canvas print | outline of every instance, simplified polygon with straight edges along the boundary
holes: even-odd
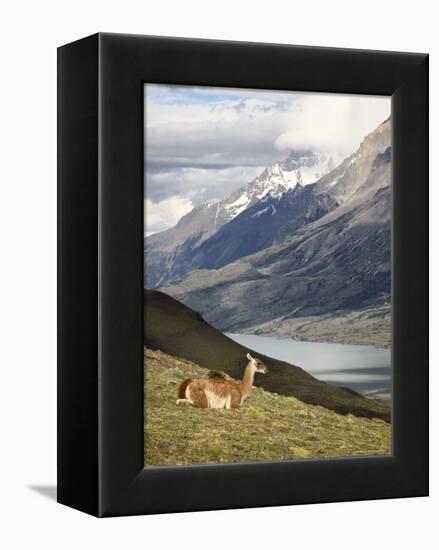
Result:
[[[392,202],[391,175],[391,97],[144,84],[144,467],[246,462],[323,459],[333,457],[391,455],[391,316],[391,224]]]

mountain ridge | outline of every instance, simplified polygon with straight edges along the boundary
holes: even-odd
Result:
[[[312,196],[312,206],[318,204],[319,197],[325,197],[326,210],[302,224],[297,222],[304,211],[278,227],[270,245],[238,257],[234,250],[241,240],[248,240],[255,249],[257,241],[249,236],[242,239],[242,231],[228,231],[253,214],[251,210],[245,211],[203,243],[201,250],[218,240],[224,232],[226,237],[211,249],[211,256],[217,263],[193,262],[197,269],[159,288],[199,311],[216,327],[229,332],[250,331],[254,327],[289,318],[324,315],[341,310],[358,311],[369,308],[378,308],[390,302],[390,260],[391,166],[390,119],[365,138],[357,151],[318,181],[303,188]],[[221,248],[229,255],[229,263],[221,259]],[[260,202],[256,206],[262,210],[266,202]],[[259,232],[265,230],[262,223]]]
[[[162,232],[146,237],[144,245],[145,278],[144,283],[146,288],[156,288],[163,284],[180,278],[195,267],[203,267],[200,263],[200,256],[196,259],[200,247],[225,225],[232,222],[244,212],[262,200],[272,197],[274,200],[280,198],[283,194],[312,181],[317,180],[325,170],[329,170],[332,165],[332,159],[328,156],[307,150],[290,151],[287,158],[264,169],[260,175],[246,185],[238,189],[223,200],[203,202],[181,218],[175,226]]]

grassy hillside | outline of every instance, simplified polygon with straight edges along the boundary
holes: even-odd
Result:
[[[295,397],[308,404],[320,405],[341,414],[350,414],[370,418],[380,418],[388,422],[390,421],[390,406],[383,402],[363,397],[317,380],[299,367],[264,356],[246,348],[228,338],[221,332],[206,323],[199,314],[166,294],[151,290],[144,290],[144,344],[150,349],[163,351],[175,357],[183,358],[205,368],[222,371],[235,378],[240,378],[246,363],[245,355],[248,351],[262,359],[269,369],[269,374],[256,380],[255,384],[269,391]]]
[[[177,390],[182,381],[189,377],[207,377],[208,371],[188,361],[145,348],[145,420],[144,461],[146,466],[232,462],[269,461],[344,456],[377,455],[390,454],[391,436],[390,424],[378,419],[359,418],[351,415],[339,415],[323,407],[304,404],[296,398],[277,395],[255,387],[241,408],[228,410],[222,409],[198,409],[183,405],[176,406]]]

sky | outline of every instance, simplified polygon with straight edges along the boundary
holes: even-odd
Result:
[[[355,151],[364,137],[390,116],[391,103],[390,97],[329,94],[242,89],[146,84],[144,88],[145,116],[144,124],[145,140],[144,163],[145,198],[145,235],[160,232],[174,225],[195,206],[207,200],[221,199],[251,181],[269,165],[286,158],[292,149],[311,149],[331,155],[336,165]]]

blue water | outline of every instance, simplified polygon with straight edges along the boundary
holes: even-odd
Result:
[[[297,365],[318,379],[336,385],[350,388],[364,395],[371,395],[385,399],[390,399],[391,393],[391,352],[387,349],[381,349],[370,346],[363,346],[326,343],[306,342],[255,335],[249,335],[226,333],[227,336],[242,345],[262,354]]]

